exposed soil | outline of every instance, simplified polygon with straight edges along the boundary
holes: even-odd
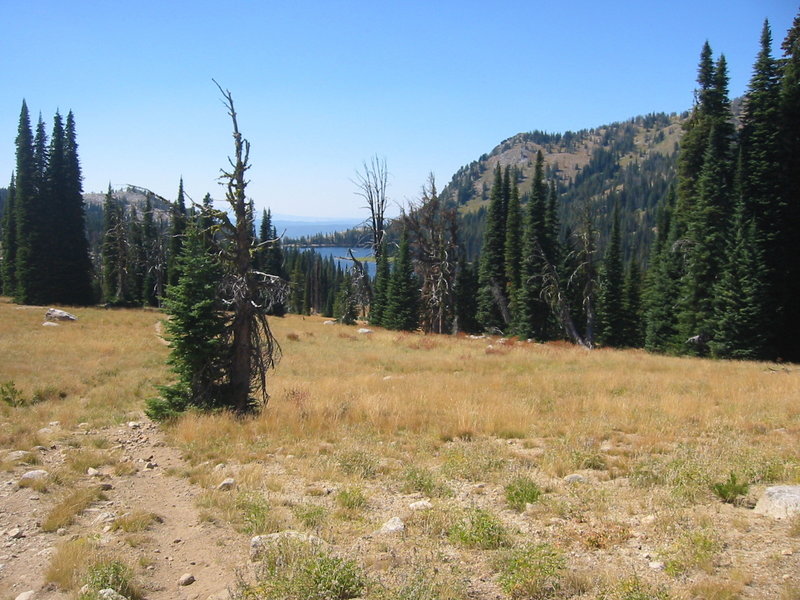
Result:
[[[14,600],[22,591],[35,590],[35,600],[65,599],[71,595],[45,582],[45,573],[59,543],[81,536],[98,540],[101,546],[123,556],[128,564],[136,566],[138,579],[148,600],[184,599],[205,599],[211,596],[227,597],[226,590],[234,584],[237,569],[248,563],[248,538],[223,523],[203,522],[195,502],[202,489],[182,477],[170,474],[185,467],[179,452],[164,443],[162,434],[154,424],[142,421],[97,431],[80,433],[101,435],[111,441],[123,455],[122,460],[134,464],[137,470],[131,475],[114,476],[112,467],[102,467],[99,475],[82,477],[75,485],[110,484],[105,500],[96,503],[82,513],[75,523],[56,533],[44,533],[39,525],[59,494],[43,493],[18,485],[19,476],[31,469],[56,470],[65,460],[65,448],[56,445],[40,452],[41,465],[21,465],[4,478],[0,493],[0,597]],[[133,537],[122,531],[113,531],[110,526],[114,518],[136,510],[155,512],[160,519],[145,531]],[[178,579],[187,572],[197,580],[189,586],[179,586]]]

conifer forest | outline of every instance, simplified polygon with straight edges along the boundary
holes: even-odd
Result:
[[[431,175],[420,198],[404,206],[399,218],[387,219],[387,163],[376,158],[365,163],[356,184],[370,211],[360,229],[300,241],[280,237],[269,210],[257,211],[249,200],[235,224],[230,211],[215,208],[210,194],[197,203],[187,198],[177,177],[175,199],[165,199],[143,187],[107,191],[101,202],[84,202],[75,114],[54,115],[51,130],[41,118],[33,125],[26,102],[22,103],[16,140],[16,168],[6,189],[0,191],[2,218],[2,293],[20,304],[151,306],[180,312],[192,296],[211,298],[210,314],[230,310],[219,289],[235,268],[225,228],[246,232],[250,268],[265,286],[253,304],[262,315],[318,314],[350,324],[358,320],[386,328],[442,334],[490,332],[538,341],[565,339],[586,347],[642,347],[652,352],[736,359],[800,360],[800,16],[781,43],[782,55],[773,56],[771,27],[765,21],[746,96],[730,99],[726,58],[706,43],[700,50],[693,106],[683,114],[652,114],[590,130],[552,134],[532,130],[504,141],[493,151],[459,170],[440,191]],[[375,262],[374,277],[361,259],[347,264],[320,256],[310,245],[368,246]],[[214,340],[222,335],[219,322],[211,318],[200,330]],[[204,361],[208,383],[218,378],[214,356]],[[184,381],[196,395],[205,396],[193,381],[199,366]]]

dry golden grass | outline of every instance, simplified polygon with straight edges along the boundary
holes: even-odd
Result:
[[[76,489],[68,493],[51,508],[41,525],[43,531],[48,532],[53,532],[72,523],[78,515],[96,501],[103,498],[102,490],[98,487],[94,486],[92,487]]]
[[[241,420],[226,414],[187,414],[167,431],[192,464],[180,472],[208,490],[199,501],[207,519],[225,519],[247,534],[303,527],[344,548],[379,528],[389,514],[405,510],[411,497],[433,498],[433,509],[406,515],[407,531],[395,541],[374,541],[379,564],[387,554],[402,556],[404,543],[437,555],[447,543],[469,570],[494,575],[482,550],[449,544],[453,522],[464,510],[487,509],[505,523],[511,544],[542,533],[566,551],[603,558],[603,570],[626,560],[623,552],[634,540],[647,539],[650,551],[676,575],[654,574],[675,598],[700,594],[736,594],[738,587],[724,584],[726,573],[744,564],[728,557],[759,540],[759,526],[742,507],[721,506],[710,487],[734,474],[758,491],[771,482],[796,483],[800,478],[796,441],[800,432],[800,367],[664,357],[637,351],[586,351],[564,343],[540,344],[391,332],[378,329],[371,335],[358,335],[356,327],[322,326],[323,319],[290,317],[270,320],[286,354],[269,379],[271,400],[261,415]],[[114,465],[115,470],[132,468],[117,461],[107,439],[65,433],[86,420],[91,428],[140,417],[144,402],[170,375],[164,363],[168,350],[156,335],[157,312],[76,309],[80,321],[55,328],[41,328],[42,309],[20,309],[0,300],[0,352],[8,357],[0,381],[12,381],[25,399],[40,395],[42,402],[18,407],[0,405],[0,448],[27,450],[56,438],[69,446],[70,466],[50,475],[54,486],[61,486],[89,466]],[[535,480],[544,494],[522,514],[508,509],[503,498],[504,485],[520,474]],[[759,567],[777,578],[783,558],[762,559]],[[578,471],[590,479],[591,485],[567,485],[562,477]],[[225,493],[214,489],[223,478],[236,477],[237,489]],[[628,563],[619,567],[617,581],[638,571]],[[40,429],[56,419],[63,425],[50,434]],[[687,531],[720,532],[692,537]]]

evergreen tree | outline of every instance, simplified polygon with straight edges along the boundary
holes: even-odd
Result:
[[[62,186],[63,203],[61,217],[62,221],[59,236],[63,253],[62,263],[65,274],[62,280],[65,284],[62,290],[61,302],[74,305],[89,305],[95,300],[92,288],[92,265],[86,231],[86,219],[82,194],[82,177],[79,159],[75,120],[72,110],[67,115],[64,133],[64,176]]]
[[[260,244],[257,256],[257,265],[264,273],[285,279],[284,258],[280,240],[277,234],[276,228],[272,225],[271,210],[265,209],[262,214],[260,229]],[[267,308],[267,315],[282,316],[286,313],[286,305],[276,297],[269,304]]]
[[[764,309],[767,290],[765,283],[765,270],[760,246],[757,242],[757,230],[753,218],[746,224],[744,216],[744,206],[741,202],[735,216],[732,235],[727,247],[725,268],[714,290],[715,302],[715,327],[710,345],[715,355],[723,358],[752,359],[764,358],[766,350],[767,321]]]
[[[400,330],[415,330],[418,325],[418,305],[419,287],[411,260],[409,246],[408,233],[405,228],[401,236],[399,249],[387,292],[386,308],[383,319],[383,326],[389,329]]]
[[[627,270],[623,287],[623,346],[638,348],[644,344],[642,309],[641,272],[638,263],[635,259],[630,262]]]
[[[547,200],[548,187],[544,180],[544,159],[540,150],[537,155],[531,191],[526,210],[523,234],[520,289],[518,295],[515,331],[522,338],[546,339],[547,335],[550,311],[542,296],[544,283],[543,278],[546,258],[541,243],[547,236],[546,226]]]
[[[161,420],[174,417],[192,406],[207,409],[223,406],[221,399],[225,394],[227,348],[222,339],[226,328],[225,308],[219,298],[219,285],[223,275],[218,259],[207,251],[202,234],[193,224],[186,231],[185,243],[178,258],[180,278],[176,284],[168,288],[164,304],[166,312],[170,317],[165,324],[171,348],[169,363],[178,379],[175,383],[161,388],[161,397],[148,401],[147,413],[152,418]]]
[[[369,314],[369,323],[375,326],[382,326],[385,315],[386,309],[388,288],[390,279],[390,268],[387,250],[383,247],[376,258],[376,273],[373,288],[373,296]],[[384,246],[385,240],[382,244]]]
[[[619,208],[617,204],[614,209],[611,236],[602,267],[600,276],[598,300],[598,327],[597,338],[601,344],[612,347],[620,347],[625,345],[624,270],[622,261]]]
[[[511,188],[510,198],[507,209],[505,248],[504,260],[506,273],[505,278],[508,283],[507,294],[509,298],[513,300],[518,292],[521,280],[522,226],[522,221],[520,205],[519,190],[515,180]]]
[[[147,256],[144,241],[144,229],[143,224],[138,217],[135,207],[131,207],[131,214],[129,222],[129,256],[128,260],[130,275],[129,294],[130,302],[136,305],[142,305],[144,302],[144,285],[147,268]]]
[[[14,299],[18,303],[29,304],[39,302],[43,295],[43,283],[44,275],[40,267],[38,251],[41,246],[41,232],[36,223],[42,216],[38,201],[38,193],[37,184],[39,180],[34,150],[34,145],[27,105],[23,99],[16,142],[16,176],[15,183],[16,231],[17,244],[15,274],[17,284]]]
[[[2,230],[2,245],[3,251],[2,274],[2,285],[3,295],[12,296],[16,293],[17,286],[16,281],[16,264],[17,242],[16,228],[17,218],[17,212],[15,204],[15,179],[13,173],[12,175],[3,215]]]
[[[351,325],[355,324],[358,312],[358,309],[353,288],[353,283],[351,273],[347,271],[344,276],[337,293],[333,311],[336,319],[343,324]]]
[[[491,192],[479,268],[478,319],[484,329],[505,329],[508,321],[508,300],[506,294],[505,261],[504,262],[506,233],[506,209],[503,196],[503,176],[499,163],[495,169],[494,182]]]
[[[123,305],[129,302],[130,298],[129,292],[128,265],[129,250],[123,206],[113,196],[110,184],[104,202],[104,235],[102,249],[102,279],[103,297],[105,302],[112,305]]]
[[[167,273],[167,285],[176,285],[180,276],[180,267],[177,260],[180,255],[180,251],[183,243],[183,235],[187,225],[185,198],[182,177],[180,180],[177,200],[172,204],[171,211],[171,224],[169,234]]]
[[[461,257],[458,265],[455,284],[455,310],[457,330],[468,333],[478,333],[480,329],[480,324],[477,319],[477,306],[478,274],[475,264],[469,264]]]
[[[800,288],[800,263],[797,259],[797,253],[800,246],[800,162],[800,11],[782,43],[783,53],[780,98],[780,121],[782,204],[781,226],[775,240],[776,259],[782,261],[782,285],[776,292],[776,301],[781,308],[783,317],[778,325],[783,333],[778,340],[778,355],[787,360],[800,362]]]
[[[151,198],[148,195],[142,219],[142,241],[144,264],[144,276],[142,282],[142,294],[143,303],[147,306],[158,306],[163,289],[160,264],[160,242],[154,216]]]

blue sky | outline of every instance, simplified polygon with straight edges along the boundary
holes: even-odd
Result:
[[[401,204],[416,198],[430,171],[442,188],[455,171],[511,135],[535,129],[556,132],[592,127],[654,111],[677,112],[690,108],[699,52],[705,39],[729,60],[732,96],[744,94],[754,61],[763,19],[770,19],[777,49],[799,8],[790,0],[549,2],[523,1],[302,1],[36,1],[0,0],[4,25],[0,40],[3,87],[0,96],[0,182],[9,179],[14,163],[14,141],[23,97],[35,117],[40,111],[50,131],[55,110],[75,112],[85,192],[134,183],[174,199],[181,175],[190,196],[199,202],[206,192],[219,199],[225,194],[216,179],[232,149],[230,124],[212,77],[234,93],[241,130],[252,144],[249,194],[259,208],[271,207],[274,213],[320,217],[365,215],[352,181],[359,166],[375,154],[386,158],[390,173],[390,197]]]

